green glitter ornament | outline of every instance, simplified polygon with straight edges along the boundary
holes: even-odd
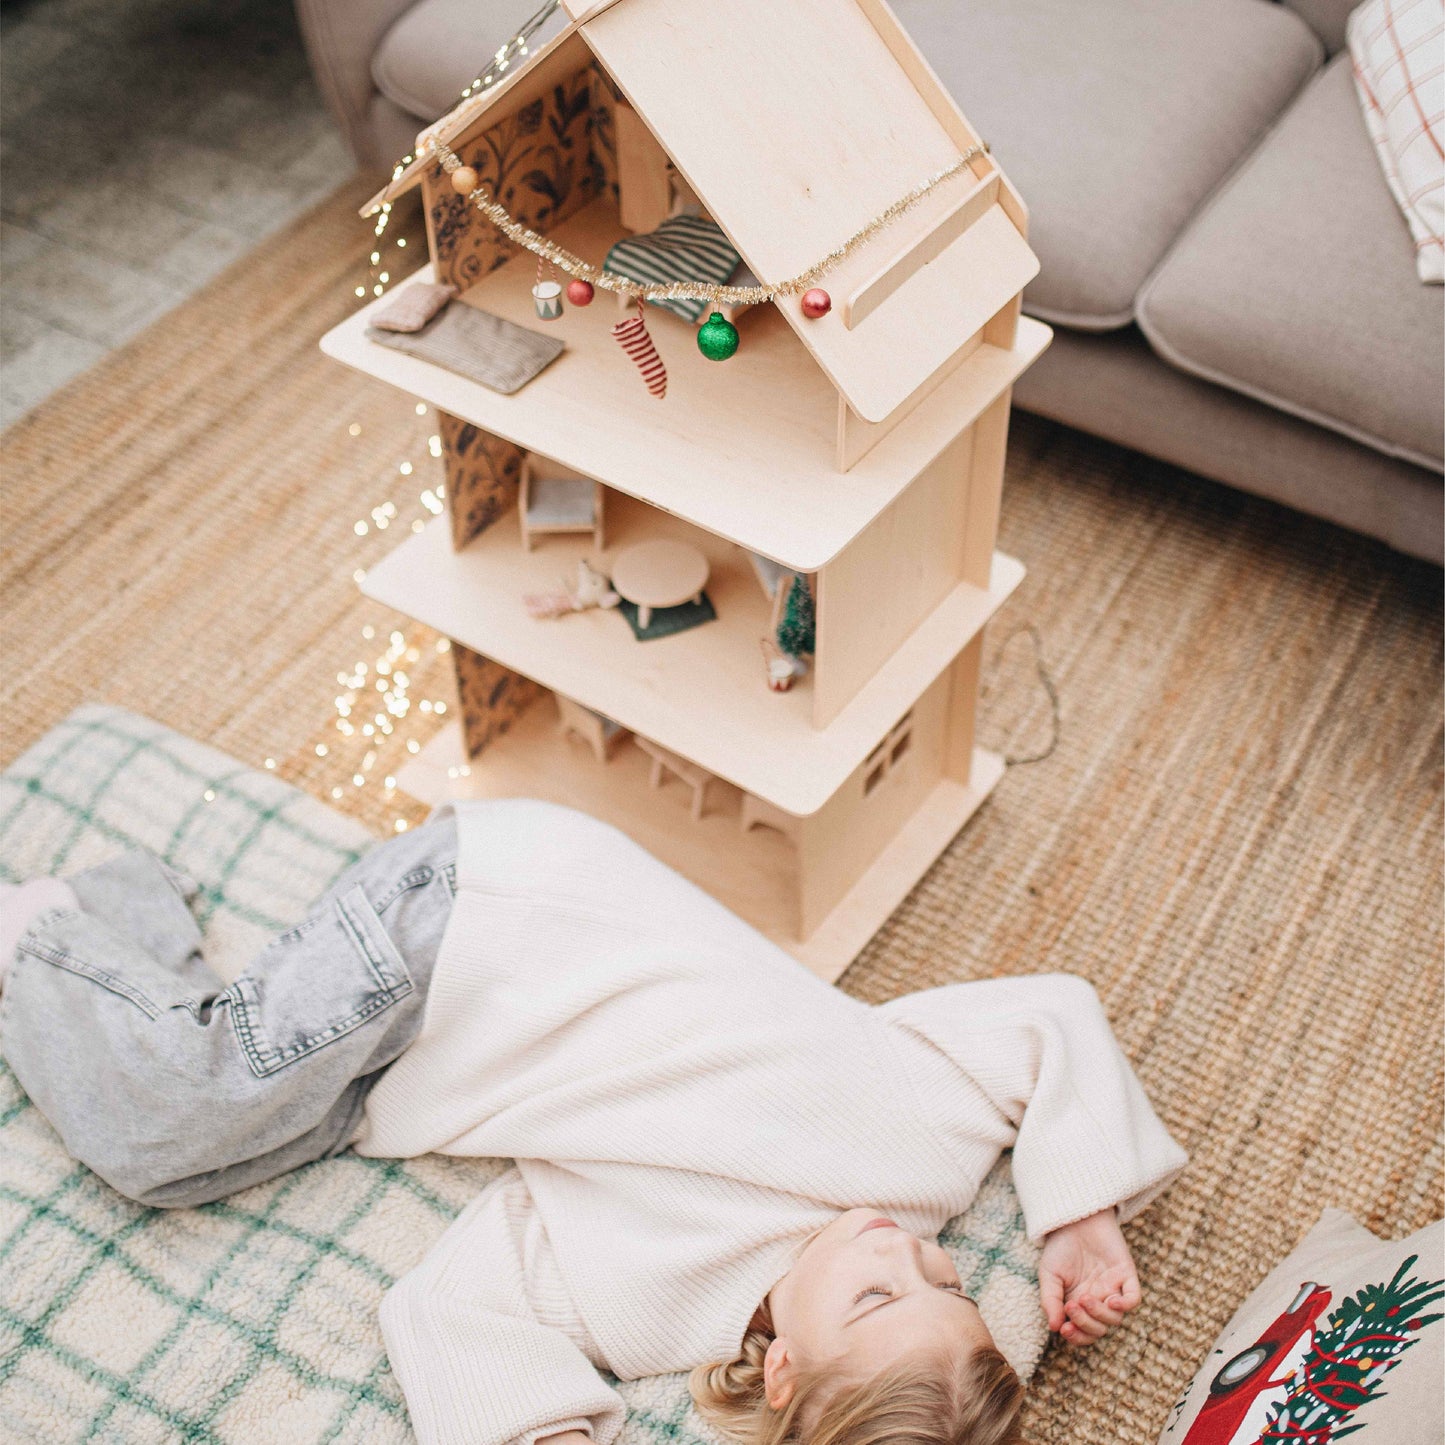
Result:
[[[713,312],[697,332],[697,344],[702,354],[709,359],[719,362],[728,359],[737,351],[739,344],[739,334],[736,328],[718,312]]]

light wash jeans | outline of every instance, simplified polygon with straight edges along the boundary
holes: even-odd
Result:
[[[412,1042],[420,1028],[425,997],[455,893],[457,827],[449,809],[422,826],[380,843],[334,882],[301,923],[273,940],[227,988],[200,956],[200,932],[187,904],[198,886],[147,852],[134,851],[68,878],[82,909],[48,911],[26,932],[0,998],[0,1049],[21,1083],[71,1153],[121,1193],[143,1204],[173,1208],[207,1203],[347,1147],[374,1079]]]

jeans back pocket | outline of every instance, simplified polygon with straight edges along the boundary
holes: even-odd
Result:
[[[345,892],[302,933],[295,930],[276,939],[264,955],[264,967],[246,971],[228,989],[235,1029],[253,1074],[264,1077],[350,1034],[413,992],[415,982],[360,883]]]

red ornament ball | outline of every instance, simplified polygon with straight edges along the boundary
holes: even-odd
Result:
[[[832,302],[829,293],[821,288],[813,288],[804,293],[801,299],[801,309],[804,315],[810,319],[817,319],[825,315],[831,310]]]
[[[591,283],[583,279],[578,278],[570,281],[566,289],[566,296],[569,303],[578,307],[584,307],[590,304],[594,298],[594,288]]]

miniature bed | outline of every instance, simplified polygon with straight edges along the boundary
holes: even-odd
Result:
[[[385,1162],[344,1154],[199,1210],[155,1211],[132,1205],[71,1159],[0,1060],[0,1436],[7,1439],[243,1442],[247,1445],[406,1441],[412,1438],[403,1398],[387,1362],[376,1318],[380,1297],[506,1162],[424,1158]],[[203,885],[196,906],[210,960],[229,978],[270,935],[298,920],[314,896],[373,841],[364,828],[290,785],[138,715],[106,705],[80,707],[0,774],[0,879],[72,873],[129,847],[146,846]],[[1027,1378],[1046,1340],[1036,1297],[1036,1251],[1027,1243],[1005,1161],[943,1239],[1006,1354]],[[660,1377],[621,1386],[630,1410],[623,1445],[691,1445],[712,1438],[692,1413],[682,1377]]]

